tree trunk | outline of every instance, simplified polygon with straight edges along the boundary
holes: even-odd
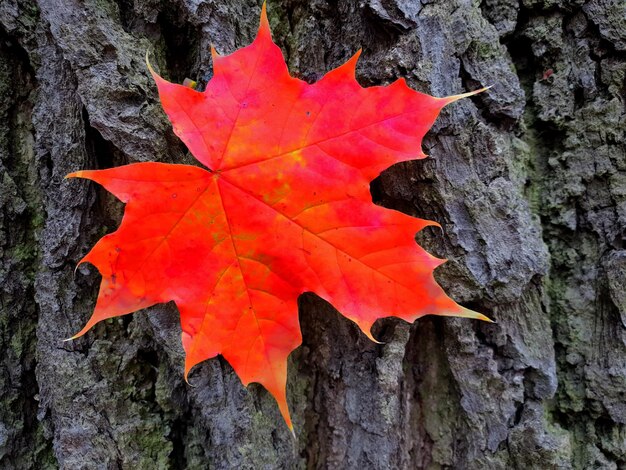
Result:
[[[496,325],[469,320],[426,317],[411,325],[390,318],[376,323],[375,334],[384,344],[374,344],[329,305],[310,293],[299,299],[304,343],[290,356],[288,392],[297,438],[289,433],[271,396],[259,385],[245,389],[224,359],[212,359],[193,370],[188,386],[183,379],[183,357],[177,311],[172,303],[104,322],[75,342],[62,342],[85,324],[94,306],[100,277],[92,266],[73,267],[103,234],[116,229],[123,207],[96,185],[62,178],[71,171],[115,166],[137,161],[192,162],[191,156],[172,132],[143,59],[148,49],[165,77],[180,82],[187,76],[205,84],[211,77],[210,44],[224,54],[251,43],[261,11],[257,0],[0,0],[0,469],[330,468],[467,469],[626,468],[626,2],[618,0],[293,0],[269,2],[268,10],[274,35],[293,74],[312,82],[363,48],[356,76],[363,85],[386,84],[403,76],[413,88],[442,97],[492,84],[490,91],[447,107],[423,143],[429,159],[394,165],[372,184],[373,199],[382,205],[441,222],[444,229],[421,232],[417,241],[434,254],[451,260],[436,271],[438,280],[454,299],[497,320]]]

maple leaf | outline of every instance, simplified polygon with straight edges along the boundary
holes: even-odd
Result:
[[[173,300],[179,308],[185,354],[185,379],[193,365],[222,353],[244,383],[259,382],[273,395],[288,426],[292,428],[286,400],[287,356],[302,343],[297,311],[297,298],[310,290],[328,301],[372,339],[370,328],[377,319],[393,315],[409,322],[427,314],[489,319],[457,304],[435,282],[432,271],[443,262],[415,244],[414,234],[426,226],[436,224],[372,204],[369,182],[395,162],[424,157],[420,142],[444,106],[471,93],[438,99],[409,89],[402,78],[388,86],[363,88],[354,80],[358,54],[311,86],[290,76],[279,48],[272,41],[264,5],[257,37],[252,44],[226,57],[213,52],[214,75],[204,92],[165,81],[151,69],[163,106],[177,134],[206,169],[177,164],[139,163],[105,170],[79,171],[67,176],[95,180],[127,205],[119,229],[103,237],[81,261],[95,265],[103,277],[93,315],[75,339],[101,320]]]

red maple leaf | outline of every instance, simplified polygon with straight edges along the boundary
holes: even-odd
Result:
[[[102,320],[173,300],[179,308],[185,354],[185,377],[193,365],[222,353],[245,384],[259,381],[276,399],[287,424],[291,427],[285,392],[288,355],[302,343],[297,314],[297,297],[309,290],[326,299],[371,338],[370,328],[377,319],[393,315],[410,322],[426,314],[488,319],[450,300],[433,278],[433,269],[443,262],[417,246],[413,235],[425,226],[436,224],[372,204],[368,183],[384,169],[396,162],[425,157],[421,150],[421,140],[445,105],[470,94],[438,99],[409,89],[402,79],[384,87],[362,88],[354,79],[358,54],[311,86],[290,76],[279,48],[272,41],[264,6],[259,32],[253,44],[223,58],[213,51],[214,75],[204,92],[167,82],[152,71],[163,106],[177,134],[206,169],[193,166],[156,163],[139,163],[105,170],[76,172],[67,176],[95,180],[127,205],[119,230],[103,237],[81,261],[93,263],[103,276],[94,314],[77,337]]]

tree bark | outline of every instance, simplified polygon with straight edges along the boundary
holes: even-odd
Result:
[[[1,0],[0,13],[0,468],[127,469],[202,468],[617,469],[626,467],[626,2],[611,0],[288,0],[267,5],[273,32],[293,74],[312,82],[363,48],[356,76],[363,85],[386,84],[403,76],[413,88],[443,97],[492,84],[487,92],[447,107],[423,143],[429,159],[395,165],[371,184],[375,203],[440,222],[444,229],[420,232],[418,243],[449,262],[437,270],[437,279],[454,299],[494,318],[497,323],[427,317],[411,325],[390,318],[377,323],[375,333],[384,344],[373,344],[349,321],[312,293],[300,298],[300,315],[304,342],[289,358],[288,394],[297,438],[291,436],[269,394],[257,385],[245,389],[224,359],[212,359],[193,370],[190,387],[183,380],[183,356],[176,308],[171,303],[101,323],[78,341],[62,342],[82,327],[93,309],[100,280],[94,267],[74,265],[102,235],[116,229],[123,207],[96,185],[62,179],[69,171],[116,166],[136,161],[193,162],[170,128],[143,60],[148,49],[165,77],[180,82],[187,76],[205,84],[211,77],[210,44],[223,54],[249,44],[255,35],[260,11],[258,0]]]

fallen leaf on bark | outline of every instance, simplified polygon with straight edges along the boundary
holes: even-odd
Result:
[[[163,107],[179,136],[203,167],[158,163],[139,163],[105,170],[79,171],[67,176],[95,180],[127,205],[119,230],[103,237],[81,261],[95,265],[103,276],[94,314],[77,337],[102,320],[173,300],[179,309],[186,355],[185,374],[197,363],[222,353],[244,383],[259,382],[275,397],[286,422],[292,428],[286,400],[287,356],[302,343],[297,310],[297,296],[310,290],[328,301],[372,338],[370,328],[377,319],[394,315],[409,322],[428,314],[488,319],[460,305],[449,298],[433,278],[433,269],[443,263],[415,244],[414,233],[432,223],[372,204],[369,183],[383,170],[396,162],[425,157],[421,150],[421,140],[445,105],[472,93],[439,99],[409,89],[402,78],[388,86],[362,88],[354,78],[358,54],[311,85],[290,76],[279,48],[272,41],[264,6],[259,31],[253,44],[224,57],[213,52],[214,75],[204,92],[168,82],[152,71]]]

